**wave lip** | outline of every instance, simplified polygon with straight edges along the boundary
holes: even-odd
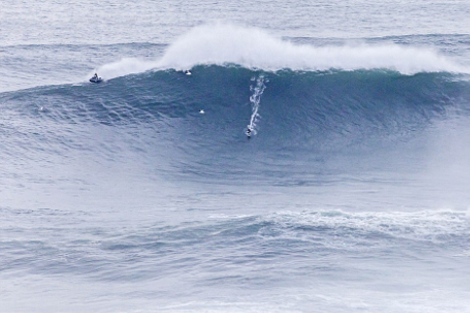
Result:
[[[310,44],[295,44],[289,41],[278,38],[261,29],[230,24],[214,23],[196,27],[183,35],[168,47],[160,59],[152,60],[143,60],[136,58],[124,58],[119,61],[103,65],[96,70],[99,74],[107,79],[154,70],[165,70],[170,69],[185,70],[198,65],[220,65],[235,64],[250,69],[261,69],[267,71],[276,71],[286,69],[297,71],[317,71],[340,70],[348,71],[382,69],[396,71],[406,75],[411,75],[421,72],[445,72],[465,74],[470,74],[470,68],[461,65],[432,49],[406,46],[388,43],[384,44],[335,45],[318,47]]]
[[[420,72],[447,72],[470,73],[470,71],[432,50],[421,48],[405,47],[393,44],[371,45],[352,45],[316,47],[311,45],[298,45],[275,37],[260,29],[243,27],[227,24],[216,23],[196,27],[181,37],[168,48],[161,60],[157,63],[159,67],[181,69],[189,68],[195,65],[224,65],[228,63],[236,64],[249,68],[255,68],[273,71],[284,69],[315,71],[321,71],[333,69],[346,70],[356,70],[385,69],[397,71],[403,74],[414,74]]]

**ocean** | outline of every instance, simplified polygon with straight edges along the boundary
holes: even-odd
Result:
[[[290,1],[182,1],[120,0],[24,1],[2,0],[0,12],[0,312],[120,312],[217,313],[470,312],[470,2],[461,0],[431,1],[370,0]],[[95,72],[104,80],[98,84],[88,82]]]

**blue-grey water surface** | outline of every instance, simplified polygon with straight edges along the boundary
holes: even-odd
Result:
[[[8,312],[366,312],[470,312],[470,175],[470,2],[461,0],[429,1],[191,1],[17,1],[3,0],[0,6],[0,312]],[[100,85],[87,82],[95,71],[105,80]],[[250,139],[245,136],[246,127],[254,129]],[[191,69],[190,77],[181,71]]]

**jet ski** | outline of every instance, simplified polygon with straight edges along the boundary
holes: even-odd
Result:
[[[91,78],[88,80],[92,83],[99,83],[103,81],[104,80],[100,77],[99,77],[95,74],[96,75]]]

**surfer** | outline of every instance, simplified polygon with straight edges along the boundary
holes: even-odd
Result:
[[[246,135],[249,137],[251,137],[252,130],[249,126],[246,131]]]

